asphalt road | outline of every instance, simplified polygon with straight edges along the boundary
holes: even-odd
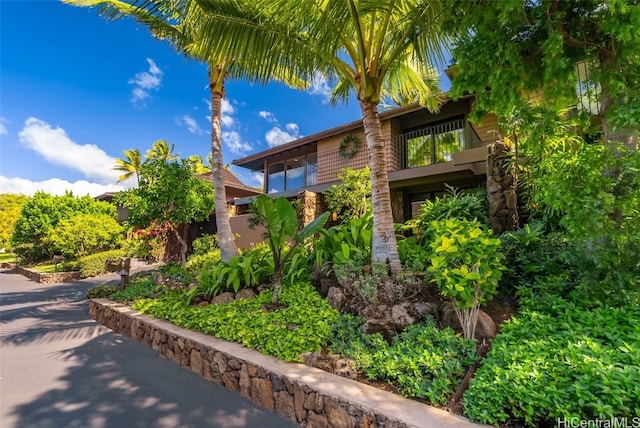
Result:
[[[114,275],[72,283],[53,285],[42,285],[16,274],[0,271],[0,428],[53,428],[206,427],[234,428],[245,427],[293,427],[297,425],[253,404],[239,395],[209,382],[189,371],[159,356],[150,349],[124,336],[118,335],[90,318],[85,293],[92,286],[114,279]]]

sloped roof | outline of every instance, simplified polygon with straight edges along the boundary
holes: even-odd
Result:
[[[223,172],[225,185],[227,196],[227,200],[232,200],[237,197],[244,197],[262,194],[260,190],[248,186],[241,182],[235,175],[225,168]],[[212,182],[212,173],[206,173],[195,176],[208,182]]]

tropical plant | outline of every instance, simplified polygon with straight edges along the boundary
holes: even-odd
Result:
[[[166,226],[169,232],[174,234],[181,246],[180,256],[183,266],[186,264],[186,257],[188,246],[185,238],[180,233],[179,226],[195,221],[202,221],[208,218],[213,208],[213,191],[211,184],[205,181],[194,177],[189,162],[184,160],[167,162],[159,159],[149,159],[142,165],[140,183],[138,188],[120,192],[114,197],[114,201],[124,207],[129,208],[128,222],[132,225],[139,228],[146,228],[154,222]]]
[[[339,264],[344,264],[354,262],[359,263],[360,265],[369,263],[371,251],[371,243],[373,231],[373,220],[371,212],[366,212],[361,216],[352,218],[338,225],[333,226],[327,230],[323,229],[319,230],[318,237],[314,240],[311,258],[317,267],[324,267],[327,262],[331,265],[329,267]]]
[[[101,6],[100,13],[111,20],[126,16],[131,16],[148,27],[155,38],[169,41],[179,52],[208,64],[208,83],[211,99],[211,165],[213,186],[215,193],[215,211],[217,230],[219,236],[222,260],[227,261],[238,252],[230,225],[224,177],[224,166],[222,154],[222,135],[221,130],[222,100],[225,96],[225,82],[228,77],[243,78],[254,82],[265,83],[272,79],[280,80],[289,85],[299,87],[306,86],[305,82],[294,76],[288,68],[281,65],[274,66],[273,62],[253,61],[252,56],[236,48],[211,45],[202,29],[210,19],[203,12],[197,2],[186,2],[182,0],[150,0],[125,2],[117,0],[64,0],[65,2],[79,6]],[[255,17],[260,8],[249,7],[247,11],[236,8],[237,4],[226,4],[227,9],[240,16]],[[247,47],[269,52],[276,47],[257,39]]]
[[[340,220],[344,221],[348,219],[360,217],[372,209],[371,200],[371,191],[370,170],[368,166],[362,169],[356,170],[349,168],[343,169],[337,177],[339,183],[332,185],[322,194],[325,202],[330,211],[337,213]]]
[[[124,151],[124,159],[116,159],[116,165],[111,169],[118,171],[124,172],[124,174],[120,175],[117,182],[121,182],[129,179],[135,175],[137,185],[139,185],[139,178],[142,159],[139,149],[130,149]]]
[[[429,270],[433,275],[433,279],[440,289],[442,295],[452,300],[456,314],[462,326],[464,338],[474,338],[480,304],[489,299],[495,294],[501,276],[501,272],[504,268],[501,262],[502,255],[497,253],[501,240],[491,237],[491,231],[477,222],[452,218],[447,220],[436,221],[432,224],[435,234],[435,240],[430,244],[434,252]]]
[[[147,160],[154,160],[171,161],[179,159],[178,155],[173,153],[174,149],[174,144],[168,144],[165,140],[161,139],[153,143],[152,147],[146,152],[145,156]]]
[[[329,213],[325,212],[298,231],[298,215],[292,205],[286,198],[282,197],[275,199],[267,195],[259,195],[252,204],[250,208],[251,216],[249,226],[262,225],[267,229],[264,235],[272,256],[274,271],[274,278],[273,303],[278,304],[284,266],[290,259],[294,262],[303,259],[298,251],[299,247],[308,238],[319,231],[324,225],[328,219]]]
[[[437,74],[432,64],[443,63],[443,53],[448,41],[440,20],[444,3],[437,1],[368,1],[302,2],[290,0],[261,0],[249,2],[236,2],[240,10],[230,8],[228,4],[212,1],[199,2],[209,18],[202,28],[207,33],[200,50],[204,52],[229,50],[237,54],[240,60],[275,67],[278,63],[294,67],[309,80],[318,74],[335,83],[331,101],[346,100],[350,92],[354,92],[360,105],[370,161],[374,226],[372,246],[372,261],[388,262],[393,273],[401,270],[394,230],[388,179],[385,144],[377,107],[385,97],[399,103],[417,101],[433,110],[437,109],[440,101]],[[240,12],[247,9],[255,12],[248,18]]]

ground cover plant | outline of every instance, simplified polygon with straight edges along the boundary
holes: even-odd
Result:
[[[209,305],[202,307],[194,307],[185,302],[184,293],[179,291],[168,292],[158,299],[139,299],[131,307],[153,317],[167,320],[179,326],[212,335],[219,338],[235,342],[287,361],[299,361],[300,354],[307,352],[319,352],[327,342],[338,313],[308,283],[298,283],[293,287],[285,287],[281,290],[280,303],[286,306],[276,311],[264,311],[263,306],[272,302],[272,293],[270,289],[262,292],[254,299],[235,300],[227,304]]]
[[[589,310],[557,296],[548,295],[525,300],[518,315],[506,324],[494,340],[490,351],[472,381],[464,397],[465,414],[475,421],[492,424],[506,423],[510,420],[522,421],[528,426],[554,425],[558,419],[567,420],[610,420],[617,417],[640,414],[640,308],[635,305],[612,307],[604,305]]]
[[[476,351],[475,341],[461,338],[451,329],[440,330],[433,321],[413,325],[397,336],[389,343],[379,334],[363,334],[362,329],[364,319],[351,315],[341,315],[334,327],[330,347],[331,351],[353,359],[358,370],[362,370],[369,379],[385,381],[396,384],[401,394],[408,397],[423,398],[436,405],[444,405],[453,395],[466,371],[472,362]]]

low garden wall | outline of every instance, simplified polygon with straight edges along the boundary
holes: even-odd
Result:
[[[257,404],[305,427],[328,428],[370,428],[374,427],[395,428],[420,427],[478,427],[466,419],[426,405],[318,369],[295,363],[288,363],[234,343],[227,342],[201,333],[183,329],[165,321],[151,318],[124,305],[105,299],[92,299],[89,303],[89,313],[94,319],[115,331],[143,343],[161,355],[219,385],[236,392]]]
[[[45,273],[39,271],[18,266],[17,265],[14,269],[15,272],[21,274],[34,281],[39,283],[46,284],[51,284],[72,281],[76,281],[80,279],[80,272],[67,272]]]

